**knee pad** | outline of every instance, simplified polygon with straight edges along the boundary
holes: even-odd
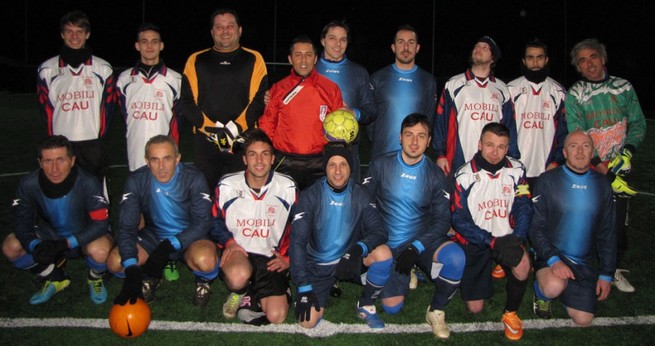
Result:
[[[404,301],[399,304],[394,306],[388,306],[384,304],[382,304],[383,309],[385,312],[386,313],[390,315],[394,315],[399,313],[404,305]]]
[[[449,243],[440,249],[437,255],[437,262],[443,264],[443,268],[441,270],[439,275],[445,278],[455,280],[459,280],[462,278],[466,260],[465,254],[462,248],[455,243]]]

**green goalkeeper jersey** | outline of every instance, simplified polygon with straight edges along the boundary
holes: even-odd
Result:
[[[623,146],[630,145],[636,149],[643,140],[646,132],[646,122],[635,91],[630,82],[621,78],[610,76],[606,80],[599,82],[593,82],[582,80],[575,83],[568,91],[565,101],[566,120],[569,132],[576,130],[583,130],[592,136],[595,149],[595,155],[602,161],[611,160]]]

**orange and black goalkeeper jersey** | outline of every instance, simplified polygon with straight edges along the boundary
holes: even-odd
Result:
[[[234,51],[229,53],[218,52],[211,48],[194,53],[188,59],[184,69],[184,74],[181,92],[181,108],[184,115],[195,128],[201,128],[205,126],[215,126],[215,122],[220,121],[223,125],[231,121],[239,125],[242,131],[253,126],[264,110],[263,96],[268,87],[267,71],[265,63],[261,55],[256,51],[241,47]]]

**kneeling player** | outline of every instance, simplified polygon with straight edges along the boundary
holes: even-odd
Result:
[[[15,232],[7,236],[3,244],[3,252],[16,268],[32,272],[43,285],[42,289],[31,297],[30,304],[40,304],[46,302],[56,293],[66,288],[70,283],[70,278],[63,272],[67,258],[85,257],[89,272],[87,280],[89,286],[91,300],[98,305],[106,301],[107,292],[102,280],[107,270],[106,260],[113,243],[108,227],[108,203],[103,194],[102,185],[98,179],[75,165],[72,145],[65,136],[50,136],[39,146],[39,162],[40,168],[20,180],[13,206],[15,225]]]
[[[224,318],[234,318],[239,307],[239,318],[249,324],[283,323],[288,313],[289,293],[288,273],[289,263],[287,252],[289,243],[289,216],[297,198],[297,190],[295,182],[286,175],[275,172],[271,169],[275,158],[273,144],[267,135],[259,129],[253,129],[244,133],[244,148],[243,161],[247,168],[245,171],[225,175],[216,187],[213,214],[212,238],[224,249],[221,258],[220,265],[224,282],[231,293],[223,307]]]
[[[374,303],[382,288],[388,279],[392,261],[390,249],[385,245],[387,234],[381,217],[370,195],[360,186],[350,180],[352,165],[352,153],[349,145],[342,143],[329,143],[324,147],[323,156],[326,176],[320,179],[301,194],[297,209],[294,213],[290,243],[291,276],[298,289],[296,300],[295,314],[302,327],[313,328],[323,316],[331,288],[337,279],[344,281],[353,281],[364,285],[364,290],[356,306],[357,315],[366,322],[368,326],[375,330],[384,329],[384,324],[378,315]],[[365,283],[361,275],[366,267]]]
[[[108,262],[111,271],[125,277],[122,290],[113,302],[123,305],[128,301],[133,302],[141,295],[148,301],[154,300],[156,290],[161,280],[162,271],[169,258],[182,259],[196,276],[196,288],[193,303],[197,306],[205,306],[209,299],[211,281],[218,276],[218,260],[215,244],[209,240],[211,201],[206,181],[200,171],[194,167],[180,162],[181,157],[175,141],[170,137],[158,134],[149,140],[145,149],[147,165],[131,173],[127,178],[121,204],[118,242],[118,246],[112,250]],[[142,214],[145,226],[142,230],[138,230]],[[146,279],[142,281],[142,273],[146,275]]]
[[[364,179],[363,186],[377,198],[377,202],[389,233],[388,245],[392,250],[395,261],[395,269],[381,293],[383,308],[389,314],[398,314],[404,305],[405,296],[409,293],[410,274],[415,263],[426,273],[435,284],[435,291],[431,302],[426,311],[426,321],[431,327],[436,338],[447,339],[451,334],[445,319],[445,307],[459,286],[465,264],[464,253],[459,245],[449,240],[448,232],[450,228],[449,192],[446,176],[425,154],[431,139],[431,125],[426,115],[414,113],[405,117],[401,124],[400,139],[401,149],[378,157],[372,162]]]
[[[535,313],[543,313],[543,306],[549,307],[551,299],[558,297],[566,307],[567,312],[575,324],[582,326],[590,325],[594,317],[596,302],[604,300],[609,296],[613,274],[615,270],[616,244],[616,235],[614,231],[615,203],[610,185],[602,174],[589,169],[593,151],[592,139],[582,131],[574,131],[566,137],[563,150],[566,164],[541,175],[537,181],[533,200],[535,213],[529,229],[530,240],[536,252]],[[593,266],[598,261],[598,267]]]
[[[509,129],[500,123],[490,123],[484,126],[478,144],[478,151],[470,161],[460,167],[455,174],[455,189],[452,200],[452,223],[466,255],[466,265],[462,279],[461,292],[468,309],[473,313],[480,313],[484,306],[484,300],[493,296],[492,265],[493,261],[501,265],[507,276],[506,289],[506,302],[501,320],[505,328],[505,336],[511,340],[520,340],[523,335],[522,320],[516,315],[527,286],[531,263],[523,245],[527,238],[527,233],[533,210],[524,167],[519,161],[506,156],[510,146]]]

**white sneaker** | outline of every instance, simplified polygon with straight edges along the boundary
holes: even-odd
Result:
[[[426,314],[426,319],[427,323],[431,326],[433,333],[436,338],[443,339],[448,339],[450,335],[450,331],[448,326],[445,320],[445,312],[441,310],[430,311],[429,305]]]
[[[629,272],[629,270],[621,269],[616,269],[614,277],[614,281],[613,279],[612,284],[613,285],[620,291],[628,293],[631,293],[635,291],[635,289],[625,277],[622,273],[623,272]]]

